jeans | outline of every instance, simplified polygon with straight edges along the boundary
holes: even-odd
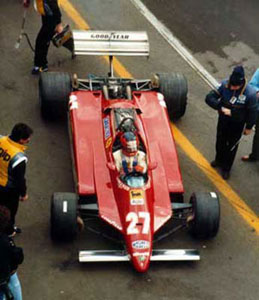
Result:
[[[22,300],[22,294],[21,287],[19,279],[16,272],[10,278],[8,285],[14,297],[14,300]],[[0,291],[0,300],[4,300],[6,299],[4,295]]]
[[[224,116],[220,115],[218,121],[217,129],[216,146],[216,155],[215,159],[224,171],[230,171],[234,161],[238,147],[240,139],[241,138],[244,126],[244,123],[236,122],[232,121],[232,119]]]

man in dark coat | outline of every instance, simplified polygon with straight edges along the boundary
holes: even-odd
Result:
[[[58,4],[57,0],[35,0],[37,12],[42,16],[42,26],[37,36],[36,41],[35,47],[34,66],[32,70],[32,74],[35,75],[39,74],[40,72],[44,72],[48,71],[48,65],[47,56],[50,42],[55,33],[62,33],[63,27],[61,21],[61,13]],[[30,0],[23,0],[24,7],[29,7],[30,3]]]
[[[222,171],[222,176],[226,181],[229,177],[230,173],[242,134],[248,135],[252,132],[252,128],[256,121],[257,109],[257,102],[254,88],[246,82],[244,70],[242,66],[236,66],[233,71],[228,80],[223,80],[219,88],[215,90],[210,91],[205,100],[209,106],[218,111],[219,116],[218,118],[216,144],[216,155],[215,160],[211,162],[211,167],[220,167]]]

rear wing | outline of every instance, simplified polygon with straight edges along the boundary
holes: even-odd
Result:
[[[95,31],[90,30],[86,31],[82,30],[73,30],[74,48],[74,55],[108,55],[110,58],[110,76],[113,76],[113,72],[112,63],[113,56],[149,56],[149,43],[147,33],[143,31]]]
[[[120,56],[149,56],[149,46],[148,37],[146,32],[120,31],[95,31],[73,30],[74,46],[74,51],[76,55],[97,55]]]

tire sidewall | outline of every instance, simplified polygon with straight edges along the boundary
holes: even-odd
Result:
[[[48,72],[40,74],[39,83],[39,101],[41,110],[42,118],[50,120],[62,119],[66,117],[66,113],[68,106],[69,97],[72,90],[72,85],[71,78],[69,74],[64,72]]]
[[[191,223],[190,231],[193,236],[197,238],[212,238],[216,236],[218,232],[220,223],[220,208],[219,199],[217,194],[213,192],[214,193],[193,193],[189,202],[192,203],[194,216],[194,220]]]
[[[170,120],[175,120],[180,118],[184,115],[186,110],[187,100],[188,87],[186,78],[183,74],[177,73],[158,73],[157,75],[159,78],[159,86],[158,91],[163,94],[167,107],[168,113]]]
[[[53,240],[69,241],[73,240],[76,236],[78,232],[77,219],[77,198],[76,194],[72,193],[54,193],[52,197],[51,204],[51,216],[50,220],[51,226],[51,236]]]

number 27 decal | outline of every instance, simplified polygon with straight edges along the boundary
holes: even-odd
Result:
[[[127,228],[127,234],[136,234],[140,233],[140,231],[137,226],[138,223],[140,223],[140,219],[142,219],[144,220],[142,229],[141,233],[143,234],[147,234],[149,233],[150,225],[150,214],[147,212],[142,212],[134,213],[136,212],[131,212],[127,214],[126,218],[126,222],[130,222]]]

